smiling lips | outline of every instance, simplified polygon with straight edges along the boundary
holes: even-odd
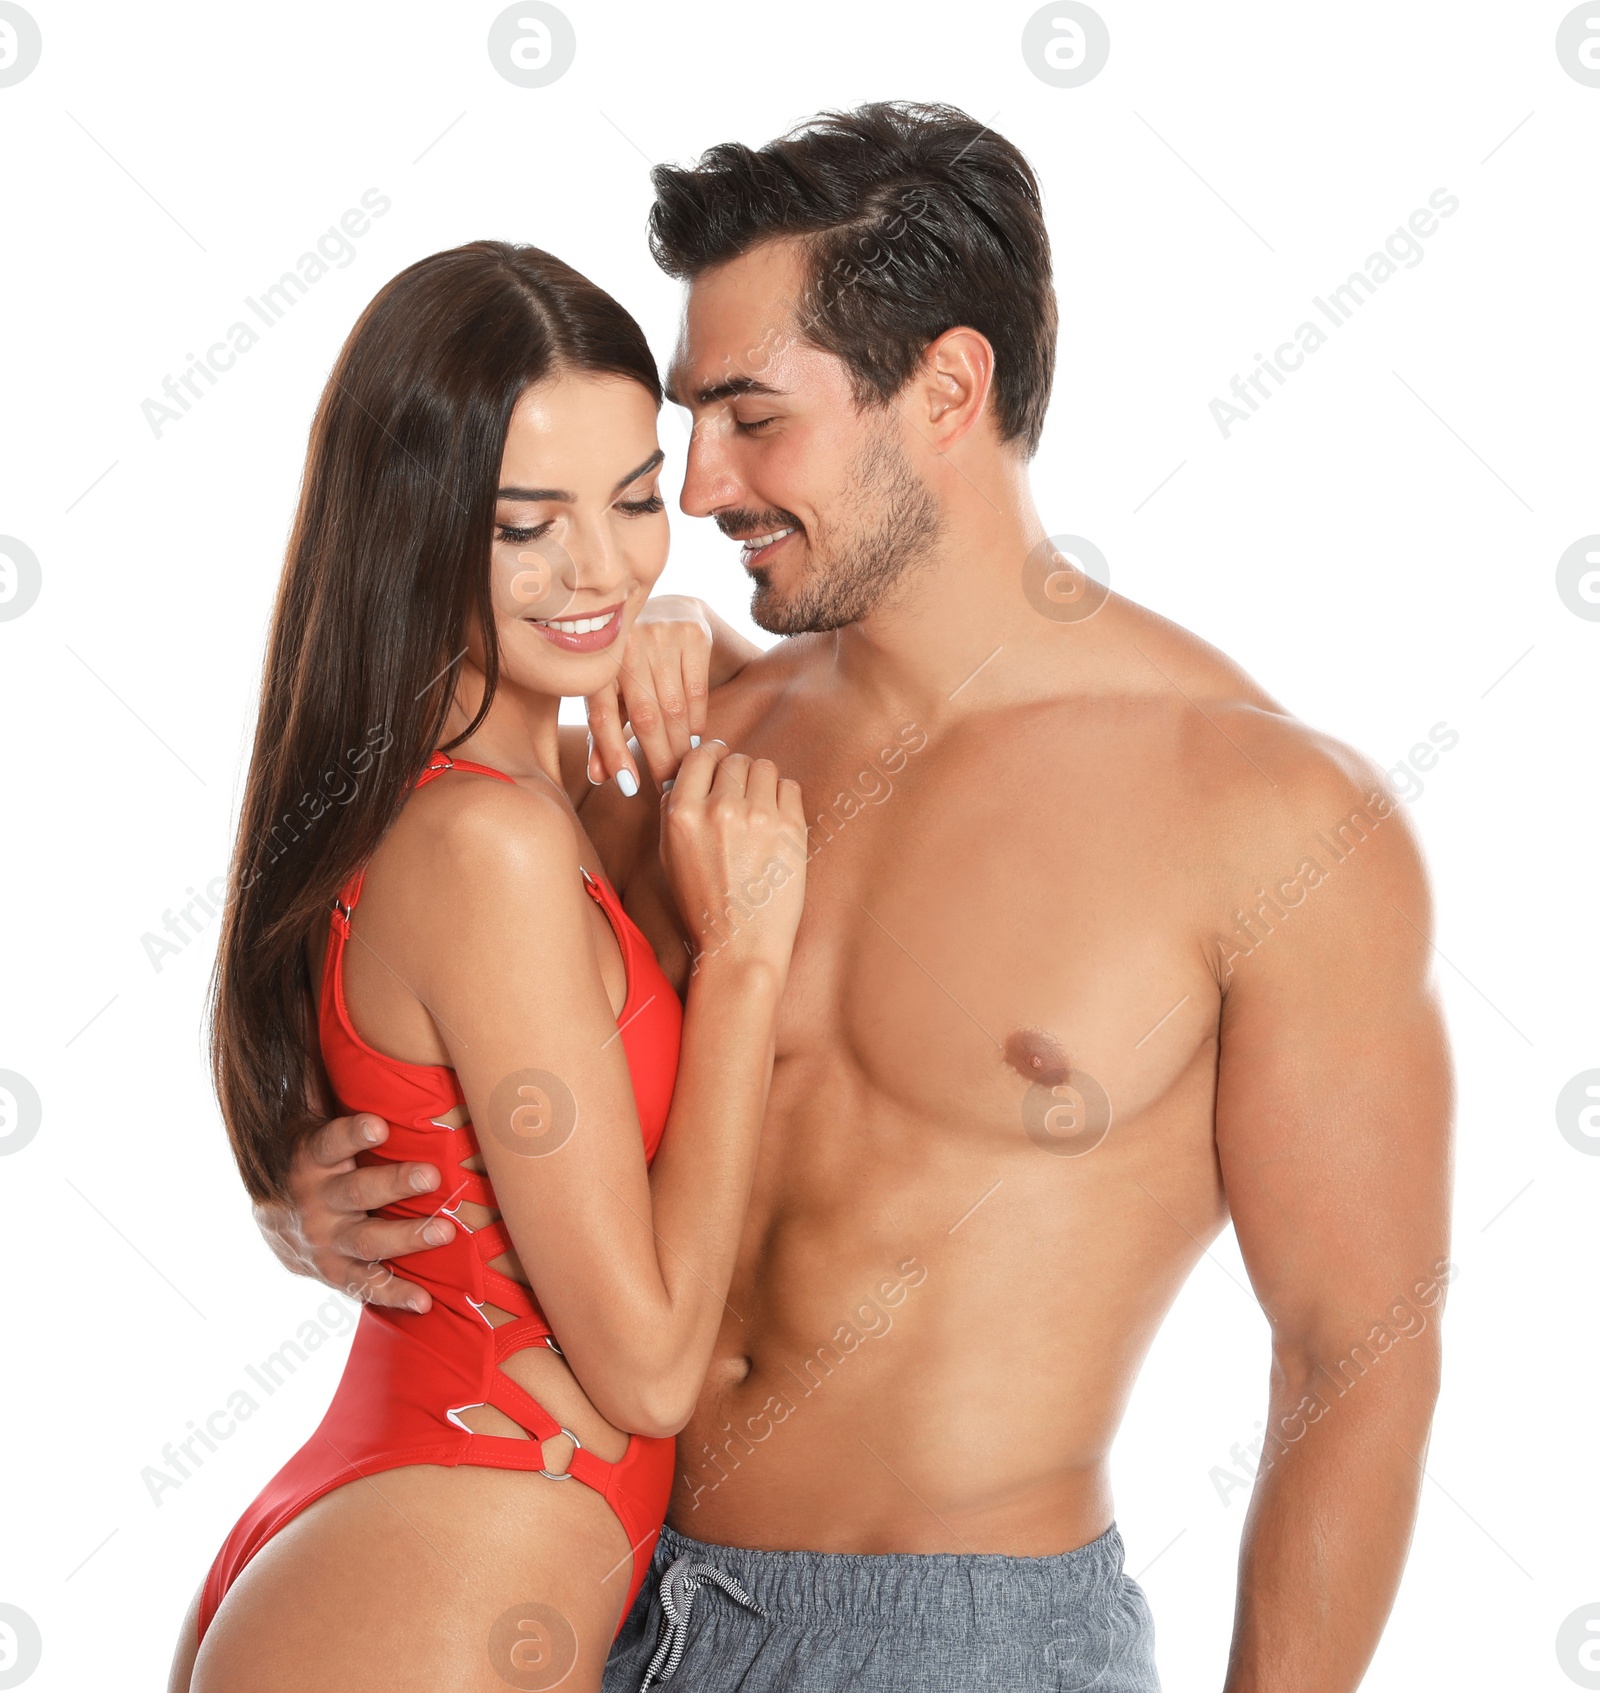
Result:
[[[776,546],[796,532],[796,526],[789,526],[766,534],[742,539],[743,555],[742,562],[747,569],[767,556]]]
[[[617,605],[585,617],[529,620],[542,635],[554,645],[571,652],[586,653],[601,650],[611,644],[619,632],[621,606]]]
[[[599,651],[610,645],[620,629],[620,612],[622,608],[618,605],[585,617],[529,620],[548,641],[566,651],[584,653]],[[790,526],[764,534],[742,539],[743,563],[747,568],[766,558],[777,546],[797,532],[797,526]]]

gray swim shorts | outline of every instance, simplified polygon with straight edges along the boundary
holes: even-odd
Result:
[[[1114,1524],[1097,1540],[1064,1554],[1042,1557],[928,1554],[865,1555],[753,1550],[706,1543],[663,1529],[651,1572],[611,1652],[604,1678],[605,1693],[635,1693],[662,1685],[675,1693],[928,1693],[1159,1693],[1150,1613],[1142,1590],[1124,1571],[1124,1547]]]

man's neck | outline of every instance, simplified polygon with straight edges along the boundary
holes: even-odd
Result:
[[[1043,632],[1023,590],[1024,565],[1031,550],[1047,537],[1028,486],[1026,463],[1009,455],[942,462],[939,472],[942,526],[929,559],[910,569],[882,606],[834,634],[833,672],[838,685],[866,706],[906,708],[929,726],[963,713],[993,693],[976,685],[979,677],[1002,652],[1029,646]]]

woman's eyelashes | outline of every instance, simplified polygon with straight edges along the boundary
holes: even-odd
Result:
[[[523,545],[548,533],[554,526],[554,519],[532,526],[522,527],[505,524],[496,524],[497,539],[512,545]],[[659,490],[641,500],[617,502],[616,509],[631,517],[655,514],[664,510],[664,499]]]
[[[553,526],[547,522],[531,527],[516,527],[505,525],[497,525],[497,535],[500,540],[509,544],[518,545],[525,544],[543,535]]]

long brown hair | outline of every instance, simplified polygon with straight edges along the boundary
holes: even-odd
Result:
[[[381,842],[445,728],[472,610],[482,630],[487,685],[476,716],[450,746],[472,734],[490,707],[500,667],[488,579],[496,493],[511,411],[524,389],[565,369],[632,378],[661,400],[658,372],[640,326],[615,300],[561,261],[534,247],[482,240],[423,259],[390,280],[365,310],[339,354],[312,425],[301,493],[270,633],[253,751],[243,799],[211,999],[211,1057],[214,1081],[237,1164],[253,1199],[284,1198],[292,1155],[328,1103],[317,1048],[306,945],[340,887]]]

